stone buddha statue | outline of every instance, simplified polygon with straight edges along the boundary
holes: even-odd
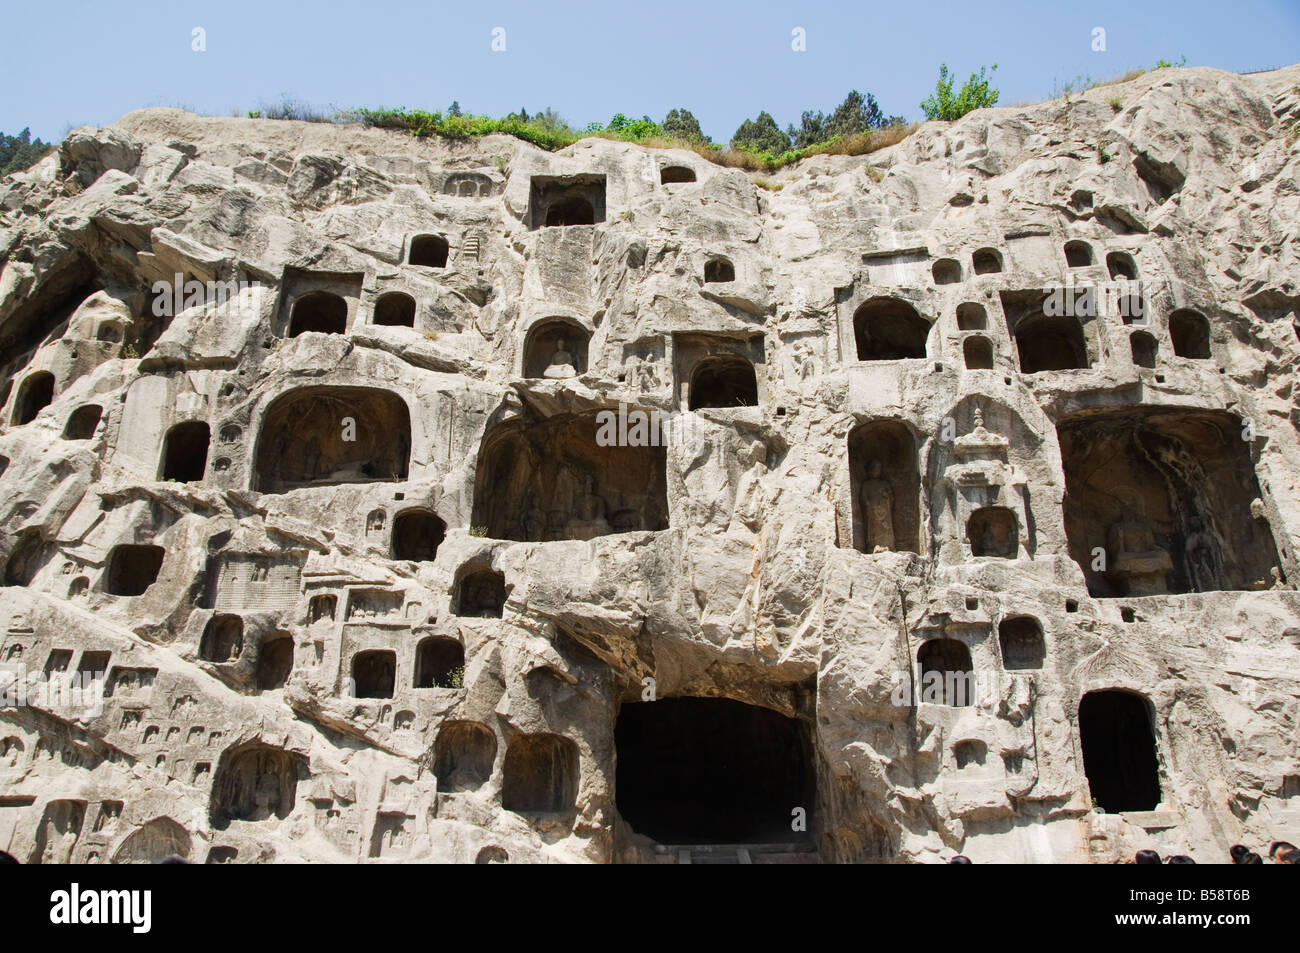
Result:
[[[606,519],[606,505],[604,499],[594,492],[594,478],[590,473],[583,476],[582,491],[575,504],[573,516],[569,521],[567,527],[569,538],[585,540],[610,533],[610,527]]]
[[[544,372],[544,377],[554,379],[563,379],[577,377],[577,372],[575,358],[566,348],[567,341],[562,338],[557,341],[556,350],[552,356],[550,364]]]
[[[871,460],[868,471],[868,480],[863,483],[860,496],[866,535],[866,551],[873,553],[893,550],[895,546],[895,534],[893,508],[893,492],[889,482],[882,478],[882,465],[880,460]]]
[[[1111,526],[1108,536],[1111,575],[1116,576],[1127,584],[1128,594],[1135,596],[1157,594],[1167,591],[1165,575],[1173,566],[1171,556],[1157,544],[1148,520],[1131,505],[1124,505],[1120,519]]]

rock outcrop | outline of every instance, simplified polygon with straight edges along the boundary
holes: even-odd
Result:
[[[0,719],[0,845],[26,861],[266,861],[653,862],[728,854],[759,860],[1111,862],[1143,846],[1221,859],[1230,843],[1299,838],[1300,434],[1299,67],[1251,76],[1172,68],[1059,101],[930,124],[871,156],[811,158],[764,181],[684,153],[591,138],[553,155],[506,136],[445,143],[360,127],[210,118],[155,108],[70,134],[56,155],[0,184],[0,352],[5,379],[0,437],[0,664],[13,673]]]

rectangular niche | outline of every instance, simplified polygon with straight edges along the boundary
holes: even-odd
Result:
[[[278,306],[276,326],[282,335],[292,337],[307,330],[324,333],[345,333],[356,322],[364,277],[362,273],[317,272],[291,268],[285,268]]]
[[[606,221],[606,177],[602,174],[581,174],[566,176],[535,175],[531,180],[529,211],[530,229],[585,224],[596,224]]]
[[[133,699],[141,699],[147,697],[151,690],[157,674],[157,668],[136,668],[114,667],[110,671],[104,693],[106,697]]]
[[[288,609],[296,605],[299,597],[301,566],[297,560],[267,556],[247,555],[229,555],[215,559],[215,573],[210,572],[210,606],[219,611],[247,611]]]
[[[404,599],[404,592],[378,589],[354,589],[349,591],[345,620],[350,623],[392,623],[403,624],[402,607]]]
[[[760,334],[737,336],[692,332],[673,335],[674,350],[673,361],[675,402],[678,409],[729,408],[758,405],[766,391],[764,337]]]

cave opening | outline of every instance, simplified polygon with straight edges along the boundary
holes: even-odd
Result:
[[[262,643],[259,653],[256,671],[256,684],[259,691],[267,691],[282,688],[286,683],[293,666],[294,642],[293,638],[286,634],[280,634]]]
[[[588,540],[597,536],[641,530],[660,530],[668,528],[666,448],[662,445],[634,445],[629,431],[628,445],[602,445],[602,422],[599,414],[565,415],[546,418],[521,418],[496,425],[485,435],[477,460],[472,525],[486,528],[488,538],[522,541]]]
[[[797,720],[767,709],[728,699],[685,697],[622,704],[615,727],[616,769],[616,805],[624,820],[638,833],[665,844],[790,843],[801,838],[792,828],[793,810],[799,807],[812,814],[815,793],[814,774],[806,730]]]
[[[64,440],[88,440],[93,438],[102,416],[102,407],[93,404],[79,407],[68,419],[63,435]]]
[[[1082,567],[1090,594],[1099,597],[1145,596],[1173,593],[1266,589],[1273,583],[1278,554],[1271,527],[1253,502],[1262,496],[1254,468],[1251,444],[1243,439],[1243,421],[1227,412],[1142,408],[1114,409],[1077,412],[1057,424],[1065,479],[1064,522],[1071,557]]]
[[[432,636],[421,641],[417,648],[415,665],[414,688],[459,688],[463,683],[465,661],[464,646],[457,640],[442,636]]]
[[[204,478],[210,441],[210,429],[208,423],[201,421],[188,421],[176,425],[169,430],[164,441],[161,479],[185,483],[201,482]]]
[[[390,292],[379,297],[375,305],[373,315],[373,324],[383,326],[394,326],[415,327],[416,303],[414,297],[400,292]]]
[[[1149,702],[1140,695],[1120,690],[1103,690],[1086,694],[1079,705],[1079,727],[1085,774],[1095,804],[1107,813],[1154,810],[1158,805],[1161,797],[1152,713]]]
[[[376,388],[319,386],[294,389],[273,400],[264,414],[257,442],[254,489],[266,493],[280,493],[302,486],[406,479],[411,449],[411,418],[406,402],[396,395]]]
[[[157,580],[164,558],[164,550],[161,546],[151,545],[123,544],[114,547],[109,554],[106,589],[110,594],[124,596],[140,596]]]
[[[449,257],[449,242],[441,236],[435,235],[421,235],[413,238],[410,244],[408,261],[412,265],[433,268],[445,268]]]
[[[23,425],[32,421],[42,409],[51,403],[54,395],[55,379],[51,372],[39,371],[28,376],[23,382],[20,388],[13,419],[14,425]]]
[[[346,330],[348,307],[344,298],[330,292],[314,291],[305,294],[295,300],[292,307],[288,336],[293,337],[309,332],[332,334],[343,334]]]
[[[855,313],[853,323],[858,361],[878,361],[925,358],[930,325],[911,305],[899,299],[874,299],[863,304]]]
[[[353,698],[392,698],[394,693],[396,668],[396,653],[388,650],[368,650],[359,652],[353,658],[352,664]]]
[[[429,510],[413,509],[398,514],[393,523],[391,545],[393,559],[420,562],[431,562],[435,560],[438,549],[446,535],[446,524]]]
[[[758,395],[756,375],[752,363],[738,355],[723,355],[702,359],[696,366],[691,376],[689,390],[689,409],[694,410],[706,408],[730,408],[744,406],[758,406]]]

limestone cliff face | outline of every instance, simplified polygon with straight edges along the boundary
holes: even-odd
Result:
[[[1300,291],[1299,67],[1253,76],[1173,69],[1042,106],[982,110],[869,156],[812,158],[764,183],[694,156],[589,138],[556,155],[506,137],[447,144],[378,130],[144,111],[70,135],[57,154],[0,185],[0,355],[6,380],[0,438],[1,659],[31,696],[0,712],[0,845],[26,860],[348,861],[375,858],[526,862],[675,860],[655,843],[743,842],[757,859],[1109,861],[1142,845],[1220,858],[1229,843],[1300,838],[1300,605],[1297,368]],[[99,685],[102,706],[51,691]]]

